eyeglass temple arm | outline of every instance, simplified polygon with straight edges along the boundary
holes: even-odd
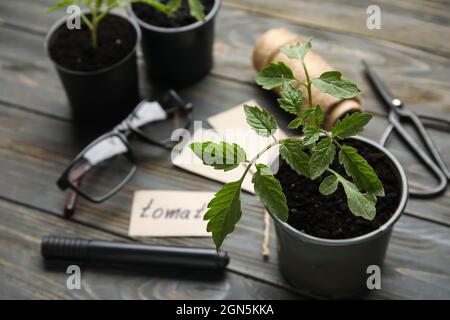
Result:
[[[77,192],[70,188],[64,205],[64,218],[68,219],[75,213],[75,209],[78,197]],[[90,164],[86,164],[75,169],[73,173],[68,177],[73,184],[78,187],[81,185],[81,181],[82,177],[90,171],[94,167]]]
[[[178,111],[190,112],[191,111],[193,106],[192,103],[187,103],[185,104],[183,103],[182,107],[174,107],[165,109],[165,111],[167,114],[168,115],[175,113]]]
[[[182,106],[181,108],[176,106],[177,107],[174,107],[166,109],[165,110],[168,115],[180,110],[186,111],[189,112],[192,110],[193,106],[193,104],[189,102],[186,103],[178,94],[175,90],[171,89],[167,92],[169,92],[169,94],[177,103],[178,104]]]
[[[78,197],[78,196],[75,190],[71,189],[69,189],[67,197],[64,206],[64,210],[63,215],[64,213],[64,218],[69,219],[75,213],[75,209]],[[78,181],[74,182],[77,186],[81,185],[79,179]]]

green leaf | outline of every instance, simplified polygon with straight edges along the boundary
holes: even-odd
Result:
[[[370,201],[374,202],[376,205],[377,200],[377,196],[373,194],[369,193],[364,193],[363,196]]]
[[[365,191],[381,197],[385,195],[384,189],[382,184],[374,170],[362,156],[358,154],[357,150],[354,148],[349,146],[343,145],[340,150],[339,155],[339,160],[340,164],[344,166],[347,175],[351,176],[355,185],[357,186],[359,190],[363,190]]]
[[[293,119],[288,125],[288,128],[291,129],[296,129],[300,126],[302,125],[302,119],[297,117],[298,118]]]
[[[311,179],[315,179],[321,175],[329,166],[333,161],[336,153],[335,146],[330,138],[324,138],[317,144],[311,156],[310,161],[310,171]]]
[[[298,122],[304,125],[303,131],[305,136],[304,140],[304,144],[307,145],[311,144],[315,142],[319,139],[320,135],[320,130],[321,126],[325,119],[325,115],[319,105],[314,108],[307,108],[302,114],[299,118]]]
[[[305,125],[303,129],[304,136],[303,141],[303,145],[309,145],[316,142],[320,137],[320,130],[315,127],[314,125],[308,124],[309,125]]]
[[[309,108],[308,108],[304,110],[300,118],[301,118],[302,122],[304,122],[309,119],[310,119],[312,115],[313,116],[315,112],[315,108],[311,108],[313,107]]]
[[[302,150],[304,147],[301,140],[294,138],[289,138],[281,141],[280,146],[280,153],[282,157],[297,174],[302,175],[308,177],[310,176],[310,169],[309,167],[310,159],[309,155]]]
[[[245,151],[238,145],[234,143],[233,144],[229,144],[225,142],[216,143],[208,141],[206,142],[195,142],[190,145],[191,150],[202,160],[205,165],[209,165],[214,167],[215,169],[227,171],[231,170],[235,168],[241,163],[247,160]]]
[[[274,134],[277,129],[277,124],[275,118],[265,110],[255,106],[244,105],[244,109],[246,116],[246,120],[247,122],[257,134],[266,137]]]
[[[325,117],[325,115],[322,110],[320,106],[318,105],[317,104],[314,110],[314,124],[318,129],[323,124]]]
[[[283,80],[281,88],[281,97],[277,100],[281,108],[287,112],[295,115],[299,114],[302,108],[304,102],[304,98],[301,91],[296,88],[287,80]]]
[[[269,90],[282,85],[283,81],[292,81],[295,79],[293,74],[290,68],[280,61],[276,63],[272,63],[267,66],[257,75],[255,79],[257,84],[261,86],[265,89]]]
[[[141,2],[151,6],[161,12],[165,14],[170,16],[174,13],[172,10],[171,6],[169,6],[170,1],[167,5],[163,3],[162,3],[158,0],[139,0],[139,2]]]
[[[63,0],[56,3],[47,10],[48,13],[56,11],[66,7],[73,4],[78,4],[79,2],[79,0]]]
[[[202,3],[201,4],[201,0],[188,0],[189,7],[190,11],[190,15],[194,17],[198,21],[203,21],[205,18],[205,9]]]
[[[302,44],[297,43],[280,49],[281,52],[291,59],[297,59],[301,61],[303,61],[303,60],[305,56],[311,48],[311,39],[309,39],[309,40]]]
[[[133,1],[131,0],[113,0],[113,2],[112,0],[113,4],[117,4],[119,7],[123,7],[127,5],[131,2]]]
[[[370,220],[374,220],[376,213],[376,198],[368,194],[362,194],[354,184],[343,177],[339,175],[338,178],[343,187],[347,197],[347,203],[350,210],[355,216],[360,216],[365,219]]]
[[[217,249],[220,248],[226,236],[234,231],[235,224],[240,220],[242,213],[240,199],[240,192],[242,180],[224,184],[222,187],[215,195],[213,199],[209,202],[207,207],[208,209],[204,216],[204,220],[209,220],[207,227],[207,231],[212,233],[212,237]]]
[[[329,175],[331,176],[327,176],[321,183],[319,187],[319,192],[324,195],[329,195],[335,192],[337,189],[339,182],[338,178],[334,175]]]
[[[255,192],[258,196],[266,208],[273,214],[283,221],[287,221],[288,217],[288,210],[286,198],[282,190],[280,182],[274,177],[272,172],[266,165],[262,164],[256,164],[257,171],[253,176],[252,181],[254,185]]]
[[[175,13],[181,6],[182,4],[182,0],[169,0],[165,5],[168,11],[171,14]]]
[[[320,90],[321,92],[326,93],[338,98],[348,99],[356,96],[362,92],[359,89],[355,84],[350,81],[341,79],[342,74],[337,71],[329,71],[324,73],[318,78],[312,79],[312,82],[316,88]]]
[[[332,130],[333,137],[344,139],[357,134],[362,131],[364,127],[371,119],[373,115],[370,113],[366,113],[357,112],[346,115],[343,120],[338,119],[335,124]]]

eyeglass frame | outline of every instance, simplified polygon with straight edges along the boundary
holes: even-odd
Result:
[[[143,142],[164,148],[169,150],[174,146],[168,146],[171,141],[170,137],[161,142],[150,138],[143,133],[139,128],[147,125],[151,125],[152,121],[137,127],[132,125],[132,120],[142,106],[142,102],[148,100],[146,99],[139,103],[131,113],[121,122],[110,131],[100,136],[90,143],[73,159],[71,163],[64,171],[57,181],[58,187],[63,191],[70,189],[89,201],[96,203],[100,203],[105,201],[110,198],[123,188],[133,177],[137,169],[137,161],[133,153],[128,136],[134,134]],[[70,176],[71,171],[84,156],[85,153],[100,142],[113,137],[118,137],[127,149],[126,152],[122,153],[133,166],[125,178],[115,187],[110,191],[103,195],[98,197],[93,197],[84,192],[79,186],[80,180],[88,171],[97,166],[97,164],[92,165],[88,168],[84,170],[74,179]],[[188,129],[192,122],[192,111],[193,107],[192,103],[185,103],[173,89],[166,92],[180,105],[176,108],[164,110],[168,115],[181,111],[186,114],[186,122],[183,128]]]

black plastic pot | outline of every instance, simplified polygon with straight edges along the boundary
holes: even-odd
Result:
[[[120,61],[111,66],[99,70],[91,71],[77,71],[68,69],[53,61],[64,88],[72,110],[72,116],[75,122],[84,128],[89,128],[106,129],[110,126],[123,119],[126,115],[130,113],[140,100],[139,93],[136,54],[136,46],[140,39],[140,30],[136,23],[127,17],[120,15],[115,15],[126,20],[131,24],[136,32],[136,44],[127,56]],[[51,58],[49,51],[55,40],[55,36],[65,22],[65,17],[54,24],[48,33],[45,42],[45,48],[47,55]]]
[[[299,231],[270,213],[275,223],[275,229],[277,237],[278,256],[279,268],[286,280],[301,291],[310,295],[331,298],[347,298],[368,290],[367,285],[368,274],[367,269],[370,265],[375,265],[381,268],[383,263],[393,227],[405,209],[408,198],[408,187],[406,175],[401,165],[389,151],[377,144],[365,138],[357,136],[349,139],[361,141],[375,148],[384,154],[389,160],[390,165],[400,183],[401,191],[400,201],[396,211],[388,221],[378,229],[364,235],[354,238],[338,240],[319,238]],[[282,159],[277,158],[272,163],[271,167],[274,171],[278,163]]]
[[[180,88],[194,83],[198,81],[208,74],[212,67],[213,63],[213,53],[214,31],[215,18],[220,8],[220,0],[215,0],[214,5],[203,21],[199,21],[187,26],[172,28],[164,28],[151,25],[139,19],[135,14],[130,5],[127,8],[128,13],[136,20],[141,28],[142,34],[142,39],[141,43],[149,79],[157,86],[162,87],[171,87]]]

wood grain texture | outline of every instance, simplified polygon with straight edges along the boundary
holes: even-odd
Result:
[[[257,98],[261,106],[269,108],[276,113],[282,125],[286,125],[289,119],[278,110],[274,98],[253,85],[239,83],[224,79],[213,77],[209,77],[192,87],[181,91],[182,96],[186,99],[193,102],[195,106],[194,119],[204,121],[207,117],[239,104],[251,98]],[[390,148],[405,167],[411,181],[420,187],[432,184],[428,173],[411,155],[399,141],[394,139],[389,144]],[[445,196],[432,201],[435,211],[422,210],[428,207],[428,202],[412,201],[408,211],[418,216],[424,216],[425,211],[427,218],[444,223],[450,224],[449,196]],[[52,80],[45,81],[43,78],[41,82],[44,87],[34,92],[35,96],[24,99],[25,93],[17,96],[26,105],[36,106],[39,100],[46,99],[45,106],[57,106],[59,97],[50,93],[46,94],[41,93],[46,90],[46,84]],[[378,141],[388,122],[381,116],[372,121],[364,135]],[[448,164],[450,160],[450,151],[447,147],[447,135],[441,131],[429,130],[433,137],[444,158]],[[78,140],[74,134],[68,137],[64,132],[60,141],[64,142],[66,138],[73,146],[71,155],[75,155],[77,151],[83,146],[83,142]],[[165,172],[166,176],[170,177],[172,171],[169,156],[166,152],[165,158],[159,161],[167,161],[168,168]],[[30,128],[24,139],[25,144],[30,137],[36,137],[35,131],[40,128]],[[9,118],[5,115],[5,130],[12,130],[6,136],[14,136],[15,127],[8,129]],[[49,144],[45,140],[39,143],[44,149],[43,156],[48,152]],[[66,119],[62,111],[69,112],[61,106],[54,111],[61,111],[59,117]],[[155,174],[163,174],[159,169],[154,169]],[[20,143],[8,143],[12,145],[16,144],[15,148],[19,148]],[[417,204],[420,209],[416,210],[413,204]],[[60,147],[55,147],[58,153]],[[162,151],[153,151],[158,154]],[[64,128],[58,130],[65,132]],[[33,103],[27,99],[33,99]],[[0,82],[2,78],[0,74]]]
[[[267,30],[271,28],[287,28],[296,34],[305,38],[313,37],[313,49],[334,67],[343,72],[344,76],[358,83],[363,92],[363,108],[379,114],[385,114],[385,110],[378,99],[374,96],[373,91],[363,73],[362,58],[372,65],[395,94],[402,99],[407,107],[422,113],[437,113],[450,117],[450,106],[448,98],[449,91],[448,76],[450,68],[450,59],[404,46],[374,39],[357,37],[351,35],[335,33],[302,26],[298,26],[265,17],[259,17],[248,13],[229,10],[222,10],[218,23],[214,74],[225,76],[232,79],[253,83],[255,74],[251,59],[252,50],[257,38]]]
[[[77,223],[70,223],[55,216],[13,204],[0,200],[0,211],[5,212],[0,217],[0,299],[191,299],[199,300],[220,299],[299,299],[299,295],[229,272],[222,275],[212,274],[193,273],[184,276],[177,270],[164,270],[153,268],[135,268],[128,266],[97,266],[81,264],[81,290],[69,290],[66,286],[67,277],[66,270],[69,263],[45,263],[40,254],[40,243],[43,236],[50,235],[57,235],[76,238],[99,239],[114,241],[130,241]]]
[[[450,45],[445,41],[440,41],[446,38],[450,30],[449,24],[450,18],[450,5],[447,1],[407,0],[394,1],[380,0],[373,1],[349,0],[329,0],[325,1],[289,0],[270,1],[264,0],[223,0],[223,9],[237,9],[270,17],[274,20],[284,20],[290,23],[312,28],[340,33],[386,40],[412,47],[420,48],[431,52],[450,56]],[[53,4],[53,0],[15,0],[13,1],[1,1],[0,6],[0,20],[5,24],[33,32],[45,33],[51,25],[61,14],[57,12],[49,14],[45,10]],[[367,7],[372,4],[378,5],[382,13],[382,28],[378,30],[370,30],[366,28]]]
[[[292,23],[319,29],[385,40],[425,50],[446,56],[450,56],[450,45],[441,41],[448,36],[450,29],[450,4],[446,2],[435,2],[423,0],[417,1],[404,0],[396,1],[379,0],[375,1],[347,0],[310,1],[306,0],[298,0],[294,1],[286,0],[277,1],[259,0],[248,0],[244,1],[234,0],[224,0],[224,6],[268,16],[272,18],[285,20]],[[368,16],[366,12],[369,5],[378,5],[381,12],[381,29],[369,30],[366,24]]]
[[[0,184],[0,211],[15,212],[10,215],[0,215],[2,260],[0,294],[8,298],[21,297],[50,298],[181,298],[199,297],[236,298],[285,298],[294,297],[280,288],[292,290],[278,272],[274,234],[271,230],[270,250],[273,254],[267,263],[261,260],[262,226],[262,207],[256,197],[243,193],[244,215],[235,232],[225,243],[225,249],[231,253],[232,260],[225,281],[198,286],[196,281],[175,280],[170,277],[154,277],[146,274],[130,275],[118,269],[105,272],[87,271],[87,284],[83,293],[64,292],[65,274],[43,272],[37,252],[38,240],[45,232],[111,239],[126,239],[132,194],[137,189],[152,189],[216,191],[220,184],[172,167],[168,151],[138,143],[133,146],[140,164],[137,175],[119,194],[101,205],[80,201],[74,223],[60,219],[65,195],[56,188],[55,181],[71,159],[87,141],[79,138],[70,120],[70,111],[57,76],[43,49],[43,40],[46,31],[59,14],[44,15],[51,0],[0,1],[0,168],[3,174]],[[226,8],[221,9],[216,29],[215,62],[213,74],[192,87],[181,91],[182,96],[195,103],[194,118],[200,120],[255,97],[260,105],[274,111],[280,123],[286,124],[289,120],[276,109],[273,96],[260,90],[253,83],[254,71],[249,57],[257,35],[272,27],[287,27],[300,35],[313,36],[315,49],[347,76],[360,84],[364,92],[364,107],[377,115],[362,135],[378,140],[387,124],[384,110],[363,77],[358,61],[363,58],[372,63],[395,93],[413,110],[445,117],[450,115],[449,59],[404,45],[393,39],[385,41],[370,37],[342,33],[325,27],[286,22],[240,10]],[[421,219],[404,216],[396,226],[385,265],[382,290],[368,294],[365,298],[450,298],[450,246],[447,227],[450,223],[450,195],[448,191],[442,198],[426,201],[410,200],[406,213]],[[402,9],[416,18],[442,26],[448,14],[443,3],[416,1],[387,4]],[[423,188],[432,183],[429,176],[399,141],[394,140],[388,144],[405,168],[413,186]],[[200,246],[213,246],[210,239],[187,238],[143,239],[148,243]],[[450,161],[447,135],[441,130],[430,130],[448,165]],[[345,19],[361,5],[349,0],[341,2],[346,11]],[[141,76],[141,88],[144,96],[150,89],[145,77]],[[445,55],[447,43],[440,44],[439,53]],[[312,1],[307,3],[312,9],[319,4]],[[34,293],[50,286],[47,293]],[[39,280],[33,283],[27,272]],[[336,5],[332,0],[323,5]],[[145,67],[140,59],[140,72]],[[420,13],[420,7],[428,14]]]
[[[362,73],[362,66],[359,61],[366,59],[380,74],[395,94],[401,98],[409,108],[421,113],[450,117],[450,85],[447,80],[450,72],[450,59],[404,46],[374,39],[357,37],[318,29],[294,25],[284,22],[243,12],[223,8],[218,17],[216,32],[214,75],[230,79],[254,84],[253,80],[255,73],[250,58],[254,43],[258,36],[268,29],[276,27],[285,27],[304,37],[314,37],[314,49],[331,64],[343,72],[345,76],[357,82],[363,91],[363,108],[381,115],[385,112]],[[0,38],[5,40],[0,43],[0,64],[2,72],[0,82],[0,101],[28,107],[56,116],[70,117],[70,110],[51,62],[45,55],[43,47],[44,33],[31,33],[26,30],[37,27],[28,22],[27,15],[31,14],[26,6],[20,6],[4,19],[12,19],[21,23],[25,30],[9,27],[0,29]],[[145,93],[147,85],[142,73],[141,84]],[[144,64],[140,60],[140,72]],[[49,95],[56,100],[48,101]],[[44,21],[53,21],[53,16]]]
[[[8,108],[0,108],[0,167],[5,174],[0,182],[1,198],[38,208],[56,216],[60,216],[65,196],[53,183],[78,147],[72,135],[71,125],[67,122],[42,116],[33,115],[27,112]],[[219,184],[174,168],[170,165],[168,151],[138,144],[135,149],[140,162],[138,174],[126,187],[110,200],[100,205],[95,205],[86,201],[80,201],[74,219],[79,222],[113,234],[126,236],[128,228],[130,207],[133,191],[141,189],[191,190],[212,191],[219,189]],[[415,298],[419,294],[415,290],[418,280],[423,281],[422,286],[428,286],[430,297],[433,295],[435,283],[427,284],[428,277],[434,277],[437,269],[439,276],[448,277],[446,264],[442,263],[442,259],[447,259],[449,247],[446,227],[411,218],[404,217],[402,221],[409,220],[409,227],[400,228],[400,234],[394,233],[392,245],[409,252],[407,256],[388,253],[386,278],[393,283],[390,290],[371,294],[369,298],[384,297],[394,297]],[[225,241],[224,248],[229,251],[232,258],[229,268],[234,271],[281,287],[290,288],[278,272],[276,255],[274,253],[268,263],[261,260],[262,222],[262,207],[256,197],[243,193],[242,198],[244,214],[233,235]],[[142,240],[151,243],[198,246],[212,246],[211,239],[185,238],[151,238]],[[429,275],[417,280],[417,274],[403,274],[399,271],[405,267],[404,258],[412,271],[424,270]],[[270,246],[271,252],[276,253],[274,233],[272,229]],[[430,237],[433,245],[422,250],[421,243]],[[430,207],[437,205],[431,202],[425,212],[419,211],[424,215],[435,210]],[[445,296],[445,291],[439,291],[439,297]],[[427,255],[427,259],[421,259],[422,255]]]

